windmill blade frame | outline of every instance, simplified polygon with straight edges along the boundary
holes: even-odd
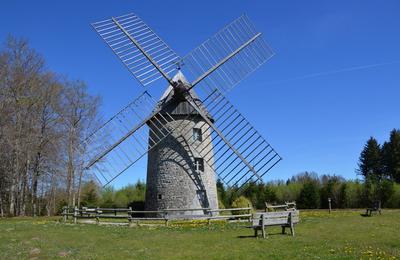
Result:
[[[224,96],[218,89],[214,88],[213,90],[200,93],[200,96],[206,96],[200,102],[215,121],[214,123],[209,121],[205,116],[205,122],[196,127],[203,128],[204,124],[209,124],[205,131],[210,133],[202,140],[208,140],[209,135],[212,139],[207,143],[201,142],[199,143],[192,140],[188,142],[188,146],[193,147],[197,154],[207,157],[210,153],[213,154],[213,158],[206,161],[215,171],[218,176],[223,182],[229,186],[236,186],[240,184],[240,188],[244,186],[247,182],[261,180],[263,176],[269,172],[282,158],[275,150],[258,132],[248,121]],[[181,132],[182,136],[187,136],[189,132]],[[192,106],[196,106],[196,102],[191,102]]]
[[[175,121],[169,113],[154,109],[157,103],[146,90],[145,91],[115,115],[87,138],[84,144],[87,147],[92,147],[90,156],[92,159],[86,164],[85,169],[88,170],[92,169],[96,171],[95,175],[101,180],[104,187],[128,169],[146,154],[150,150],[170,134],[173,129],[167,128],[167,122]],[[100,140],[104,141],[102,147],[93,147]],[[101,167],[97,164],[103,164]]]
[[[152,29],[137,16],[132,13],[93,23],[92,26],[95,30],[132,74],[144,87],[164,77],[170,84],[173,75],[177,70],[177,65],[181,59]]]
[[[218,87],[222,93],[226,93],[247,76],[272,57],[275,54],[262,37],[261,33],[257,31],[249,19],[246,15],[242,15],[219,31],[214,35],[192,51],[182,59],[183,69],[190,77],[192,88],[199,84],[211,84]]]

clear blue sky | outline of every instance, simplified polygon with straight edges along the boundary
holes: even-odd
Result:
[[[31,45],[45,57],[48,67],[73,79],[81,79],[87,82],[91,93],[103,96],[103,114],[110,116],[139,94],[141,87],[91,28],[89,23],[130,12],[136,13],[151,27],[179,54],[183,56],[223,26],[243,13],[247,13],[277,54],[271,60],[234,89],[229,95],[232,102],[276,149],[284,159],[264,180],[284,179],[303,171],[315,171],[321,174],[338,174],[348,178],[355,178],[358,157],[364,143],[371,136],[375,136],[381,142],[388,138],[389,130],[400,127],[400,2],[396,0],[374,1],[220,1],[126,1],[33,1],[3,0],[0,7],[0,40],[4,41],[8,33],[29,39]],[[145,160],[114,184],[119,186],[145,178]]]

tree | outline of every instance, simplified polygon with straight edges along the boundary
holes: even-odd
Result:
[[[92,180],[91,180],[83,184],[82,191],[81,197],[82,195],[81,202],[82,200],[82,205],[90,207],[97,207],[99,203],[100,199],[99,192],[99,188],[97,184]]]
[[[27,40],[9,37],[4,45],[0,50],[0,148],[0,210],[0,214],[17,215],[38,215],[44,208],[49,215],[57,212],[57,207],[62,204],[65,195],[62,188],[67,184],[69,197],[67,201],[71,201],[71,197],[81,197],[79,194],[81,181],[87,179],[83,175],[82,166],[85,156],[85,148],[82,144],[85,137],[97,123],[98,97],[89,95],[84,83],[77,81],[61,80],[60,76],[46,68],[44,59],[34,50],[29,47]]]
[[[358,172],[362,174],[366,180],[369,179],[375,181],[379,181],[383,176],[383,172],[382,153],[381,148],[376,139],[371,136],[365,145],[362,151],[359,160],[358,167]]]
[[[84,154],[87,147],[83,145],[86,138],[94,129],[98,124],[97,118],[99,105],[100,101],[99,97],[94,97],[88,94],[86,84],[81,81],[67,81],[64,82],[65,87],[63,92],[62,117],[62,124],[65,135],[66,153],[67,177],[67,182],[66,191],[69,205],[75,206],[75,199],[77,196],[79,201],[80,196],[81,186],[83,174]],[[76,192],[78,193],[76,197]],[[78,200],[78,205],[80,204]]]
[[[223,206],[227,205],[227,193],[224,186],[223,182],[219,179],[218,179],[216,184],[217,190],[217,194],[219,202],[221,202]]]
[[[400,183],[400,130],[393,129],[390,134],[390,138],[389,142],[385,142],[382,149],[383,151],[383,155],[384,173],[397,183]]]
[[[322,186],[320,190],[320,194],[321,206],[323,208],[328,208],[328,199],[330,198],[332,203],[332,207],[335,208],[340,208],[343,201],[344,192],[343,189],[342,184],[345,180],[343,178],[335,175],[332,176],[328,175],[323,175],[321,178]]]
[[[314,181],[306,181],[308,182],[304,183],[303,187],[300,192],[300,195],[298,201],[298,207],[301,208],[309,209],[318,208],[319,202],[318,184]]]

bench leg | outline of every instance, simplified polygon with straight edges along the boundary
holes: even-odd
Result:
[[[256,227],[254,230],[254,237],[257,237],[258,235],[258,230]]]
[[[294,225],[292,223],[290,227],[290,228],[292,236],[294,237],[295,235]]]
[[[285,234],[285,226],[282,226],[282,234]]]
[[[266,237],[266,229],[264,226],[262,229],[262,235],[265,240]]]

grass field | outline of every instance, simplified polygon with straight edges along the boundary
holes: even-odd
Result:
[[[398,259],[400,255],[400,210],[383,210],[383,214],[370,217],[364,217],[360,216],[361,211],[335,211],[330,214],[324,211],[300,211],[301,221],[296,227],[296,237],[281,235],[279,227],[269,229],[269,239],[253,238],[253,231],[244,227],[247,223],[224,224],[216,223],[209,226],[196,222],[184,225],[172,225],[168,227],[148,227],[100,226],[89,224],[67,224],[59,222],[58,218],[49,219],[45,218],[26,218],[4,219],[0,220],[0,259],[44,259],[63,258],[86,259],[115,259],[130,258],[138,259],[177,258],[202,259],[206,258],[217,259],[256,259],[263,258],[282,259],[297,258],[310,259],[315,258],[328,259]]]

